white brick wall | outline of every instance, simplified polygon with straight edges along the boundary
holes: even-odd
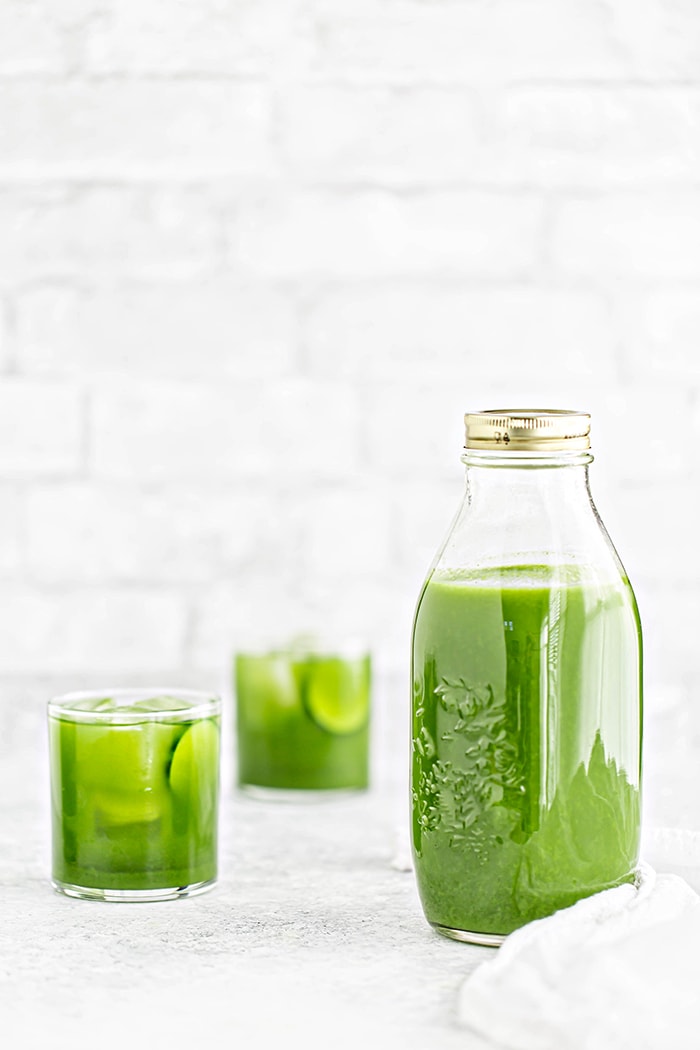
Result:
[[[344,385],[311,381],[300,378],[287,381],[251,381],[229,384],[121,381],[94,390],[90,423],[91,444],[89,470],[93,478],[123,482],[196,482],[202,480],[224,485],[243,477],[263,484],[281,474],[287,482],[314,485],[317,481],[351,474],[359,465],[360,447],[358,393]]]
[[[490,92],[483,102],[487,130],[481,147],[475,155],[476,163],[484,178],[497,183],[547,186],[608,188],[617,186],[693,184],[700,158],[698,127],[700,116],[700,93],[696,86],[626,86],[595,83],[588,86],[573,85],[521,86]]]
[[[118,678],[217,683],[233,647],[321,623],[369,639],[381,667],[397,673],[396,709],[402,704],[412,607],[425,569],[461,495],[461,415],[468,408],[506,401],[581,405],[594,413],[594,494],[634,581],[638,581],[647,634],[649,683],[688,698],[700,680],[694,661],[700,589],[696,552],[700,501],[700,6],[688,0],[207,0],[6,0],[0,7],[0,581],[0,703],[11,712],[13,695],[38,700],[49,690]]]
[[[34,676],[39,671],[50,674],[89,673],[106,676],[113,682],[116,674],[151,671],[154,666],[175,667],[181,661],[186,638],[187,616],[184,597],[172,589],[153,591],[141,587],[121,590],[104,587],[78,590],[72,586],[60,592],[46,591],[37,587],[30,590],[6,589],[0,607],[0,629],[5,640],[0,657],[0,674]]]
[[[83,471],[84,459],[85,406],[83,393],[79,386],[65,383],[40,383],[28,382],[23,379],[6,379],[0,382],[0,474],[4,479],[18,478],[42,480],[57,477],[74,477]]]
[[[700,277],[700,193],[679,190],[672,192],[619,192],[561,201],[554,208],[551,241],[552,264],[565,273],[588,279],[621,279],[692,280]]]
[[[485,276],[512,277],[531,272],[537,261],[539,229],[543,220],[541,202],[532,195],[459,190],[408,194],[368,191],[344,193],[319,190],[294,193],[283,192],[252,202],[233,225],[232,265],[261,279],[365,280],[407,275],[480,277]]]
[[[355,380],[414,382],[420,384],[431,371],[426,363],[437,356],[442,366],[466,385],[476,363],[492,356],[494,380],[503,372],[514,380],[526,381],[533,371],[533,364],[546,359],[556,369],[580,381],[614,380],[616,336],[610,310],[603,296],[598,292],[572,288],[503,282],[497,286],[465,287],[464,283],[442,281],[437,284],[394,284],[390,287],[368,287],[331,290],[318,296],[306,319],[306,339],[313,368],[320,374],[339,375]]]
[[[480,114],[475,93],[470,90],[415,87],[370,87],[316,83],[297,87],[281,100],[281,134],[283,157],[295,177],[306,182],[339,185],[359,184],[424,187],[468,181],[474,170],[474,160],[481,148],[478,131]]]
[[[700,289],[692,285],[690,287],[668,288],[662,287],[646,295],[638,294],[630,301],[623,304],[623,325],[628,337],[625,344],[627,365],[631,371],[636,363],[643,366],[656,383],[683,384],[684,380],[691,380],[695,386],[700,375],[700,354],[698,350],[698,333],[700,329]]]
[[[270,147],[270,111],[267,88],[256,83],[142,80],[118,80],[72,81],[61,84],[20,80],[0,83],[0,110],[3,114],[3,149],[0,155],[0,175],[12,179],[62,178],[119,180],[130,179],[183,181],[189,179],[236,175],[257,175],[268,167]]]
[[[195,4],[181,0],[107,0],[97,6],[99,17],[93,20],[86,35],[86,69],[95,74],[166,75],[199,74],[222,77],[245,75],[275,76],[296,61],[303,62],[311,54],[312,40],[308,25],[313,7],[295,0],[203,0]]]
[[[270,379],[293,376],[297,367],[297,317],[294,299],[289,294],[265,284],[249,285],[227,279],[187,284],[186,292],[176,283],[102,285],[46,282],[16,294],[17,366],[28,374],[49,374],[98,377],[111,375],[203,379],[215,384],[221,379]]]
[[[495,80],[531,78],[561,79],[619,77],[628,70],[628,62],[614,30],[608,3],[592,5],[584,0],[503,0],[499,3],[451,2],[425,3],[420,0],[390,0],[379,5],[371,0],[340,3],[335,0],[318,0],[312,6],[319,22],[318,63],[324,71],[375,79],[394,78],[449,82],[469,81],[487,84]]]
[[[145,187],[141,184],[101,185],[47,181],[46,186],[32,179],[25,184],[0,182],[0,280],[4,289],[14,291],[43,280],[68,278],[79,287],[84,282],[117,277],[169,281],[188,280],[213,270],[220,255],[220,224],[214,199],[202,191],[169,186]]]
[[[26,569],[31,578],[46,584],[67,587],[73,584],[149,584],[178,585],[215,583],[221,574],[245,571],[255,558],[259,543],[265,541],[270,562],[280,564],[288,551],[270,521],[268,498],[248,485],[229,486],[223,491],[215,487],[170,486],[165,488],[100,486],[86,482],[37,487],[27,495],[24,522]],[[16,514],[9,495],[4,495],[1,503],[11,514],[1,523],[10,533],[6,542],[11,551]]]
[[[5,0],[0,9],[0,75],[18,76],[35,74],[66,75],[70,72],[72,56],[68,29],[79,5],[73,2],[57,5],[48,0],[29,2],[25,0]],[[89,5],[83,5],[87,14]]]

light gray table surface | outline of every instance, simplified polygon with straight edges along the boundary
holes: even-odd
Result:
[[[243,797],[232,788],[232,769],[224,770],[221,817],[220,880],[215,890],[193,899],[151,904],[107,904],[66,899],[51,890],[48,770],[42,717],[30,717],[26,731],[6,741],[0,760],[0,1046],[9,1050],[161,1047],[173,1050],[196,1047],[358,1047],[418,1050],[482,1049],[483,1044],[455,1024],[458,989],[467,975],[495,954],[493,950],[451,942],[434,933],[423,918],[412,873],[395,867],[396,854],[406,854],[407,790],[405,779],[407,740],[397,740],[394,716],[378,720],[375,787],[366,794],[313,804],[260,802]],[[657,822],[700,828],[700,741],[674,707],[648,724],[646,809]]]
[[[226,790],[221,813],[220,881],[214,890],[195,898],[154,904],[109,904],[68,899],[53,892],[48,882],[48,807],[38,799],[0,807],[0,1027],[6,1047],[135,1047],[155,1045],[174,1049],[197,1046],[328,1046],[439,1047],[474,1045],[454,1024],[456,994],[462,979],[493,950],[454,943],[435,934],[423,920],[412,873],[395,868],[400,799],[387,788],[315,804],[259,802]]]

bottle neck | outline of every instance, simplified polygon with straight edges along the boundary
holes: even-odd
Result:
[[[595,459],[589,450],[541,452],[529,451],[482,450],[469,448],[463,450],[462,461],[467,467],[486,467],[511,470],[555,469],[570,467],[587,466]]]
[[[466,450],[462,459],[466,468],[467,501],[485,512],[510,517],[514,515],[539,515],[545,512],[557,518],[579,506],[591,505],[588,468],[593,458],[590,452],[545,453],[503,453]]]
[[[571,561],[583,564],[610,558],[609,543],[592,500],[587,469],[593,458],[589,451],[546,453],[469,450],[461,457],[466,467],[466,493],[451,532],[439,557],[440,567],[455,568],[476,564],[487,565],[541,564],[560,561]]]

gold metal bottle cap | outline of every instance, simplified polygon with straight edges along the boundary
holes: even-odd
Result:
[[[590,448],[590,414],[581,412],[553,409],[508,409],[504,410],[486,410],[481,412],[465,414],[465,447],[469,449],[527,451],[540,451],[585,450]]]

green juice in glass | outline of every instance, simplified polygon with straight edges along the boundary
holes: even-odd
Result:
[[[217,829],[220,735],[220,700],[183,691],[162,696],[124,690],[102,697],[77,693],[49,703],[49,733],[52,791],[53,857],[53,881],[56,888],[69,895],[110,900],[154,900],[191,895],[212,885],[217,875]]]
[[[518,927],[594,893],[632,879],[638,857],[640,825],[639,762],[640,628],[636,604],[627,579],[603,579],[568,564],[433,572],[420,597],[414,625],[412,756],[412,834],[418,887],[428,921],[460,940],[460,931],[485,935],[483,943],[493,943]]]
[[[238,785],[255,793],[269,789],[293,792],[363,789],[368,786],[370,688],[370,658],[367,654],[345,655],[291,649],[258,653],[239,653],[235,661],[235,688],[237,700]]]

